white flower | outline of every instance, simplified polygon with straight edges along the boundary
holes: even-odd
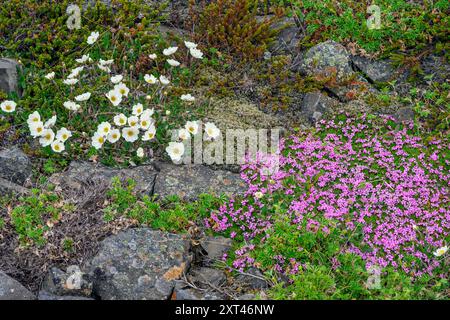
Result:
[[[196,135],[198,132],[199,125],[198,124],[196,121],[187,121],[185,125],[186,130],[193,135]]]
[[[63,103],[64,107],[69,110],[72,111],[76,111],[80,109],[81,107],[80,105],[75,103],[76,102],[69,101],[67,101]]]
[[[142,139],[142,141],[149,141],[153,139],[154,139],[156,132],[156,128],[154,124],[155,123],[151,123],[147,131],[144,132]]]
[[[128,123],[130,127],[137,127],[139,124],[139,118],[136,116],[132,116],[128,118]]]
[[[170,82],[168,78],[163,75],[161,75],[159,79],[161,83],[161,84],[166,85],[168,85]]]
[[[261,199],[264,195],[262,192],[258,191],[259,192],[255,192],[255,194],[254,194],[256,198]]]
[[[196,48],[197,48],[197,44],[193,43],[194,42],[184,41],[185,46],[189,49]]]
[[[209,122],[205,124],[205,131],[209,138],[215,139],[219,137],[220,135],[220,131],[214,123]]]
[[[170,47],[168,48],[163,50],[163,54],[166,56],[169,56],[173,54],[177,51],[178,47]]]
[[[140,103],[137,104],[132,107],[132,114],[136,116],[140,116],[143,112],[143,105]]]
[[[30,126],[34,125],[33,124],[41,122],[41,117],[38,111],[36,111],[34,112],[28,116],[27,123]]]
[[[114,106],[116,106],[120,104],[122,100],[122,95],[116,90],[110,90],[106,95],[106,96],[110,101],[113,105]]]
[[[96,132],[92,138],[92,143],[91,143],[94,148],[98,150],[99,149],[102,147],[105,141],[105,137],[97,132]]]
[[[141,130],[148,130],[150,126],[153,122],[153,121],[154,120],[149,117],[145,117],[141,116],[140,120],[139,127]]]
[[[122,83],[120,83],[116,85],[115,84],[114,90],[117,90],[121,95],[126,97],[127,95],[128,97],[129,89],[125,84],[121,82]]]
[[[112,64],[114,60],[113,59],[107,60],[100,59],[99,61],[99,65],[104,66],[110,65]]]
[[[118,75],[111,77],[111,79],[110,79],[113,84],[117,84],[121,82],[123,78],[123,76],[121,75]]]
[[[36,122],[29,125],[30,133],[33,138],[36,138],[42,135],[44,131],[45,130],[44,125],[41,121],[37,122]]]
[[[55,115],[53,116],[48,120],[44,123],[44,127],[48,129],[49,128],[53,127],[56,123],[57,119],[57,116]]]
[[[194,97],[190,94],[184,94],[186,95],[181,95],[181,100],[189,102],[191,102],[195,101],[195,97]]]
[[[59,153],[63,152],[65,149],[65,147],[62,141],[56,140],[51,143],[51,147],[54,152]]]
[[[89,92],[85,92],[87,93],[84,93],[75,97],[75,100],[80,102],[82,101],[86,101],[91,97],[91,93]]]
[[[448,247],[446,246],[439,248],[433,253],[436,257],[439,257],[443,255],[448,251]]]
[[[122,129],[122,135],[126,142],[134,142],[138,139],[139,131],[137,127],[127,127]]]
[[[67,85],[72,85],[76,84],[79,80],[75,78],[70,78],[72,79],[67,79],[62,82]]]
[[[107,66],[99,64],[98,63],[98,68],[103,71],[109,73],[111,72],[111,69]]]
[[[94,44],[97,40],[99,36],[99,32],[91,32],[90,36],[87,39],[87,43],[90,45]]]
[[[184,153],[184,145],[183,143],[175,142],[170,142],[168,146],[167,148],[166,146],[166,151],[170,157],[172,161],[176,162],[180,161]]]
[[[154,112],[154,108],[150,109],[146,109],[142,112],[141,117],[142,118],[151,118],[153,116]]]
[[[84,63],[88,61],[91,62],[92,60],[89,56],[89,54],[85,55],[84,54],[81,58],[77,59],[76,60],[77,63]]]
[[[56,139],[64,143],[66,141],[72,136],[72,133],[64,127],[63,127],[57,131],[56,135]]]
[[[136,154],[139,158],[143,158],[144,156],[144,152],[143,148],[139,147],[136,152]]]
[[[180,65],[180,62],[176,61],[178,60],[171,59],[167,59],[167,61],[169,64],[170,65],[174,67],[176,67]]]
[[[40,136],[40,137],[39,141],[42,146],[45,147],[49,145],[54,141],[55,135],[52,129],[45,129]]]
[[[110,133],[108,134],[107,139],[112,144],[116,142],[120,139],[121,136],[120,131],[119,129],[112,129]]]
[[[178,137],[182,140],[188,140],[190,138],[190,134],[188,130],[184,128],[180,129],[178,133]]]
[[[155,60],[157,58],[157,54],[156,54],[152,53],[154,54],[149,54],[148,57],[153,60]]]
[[[97,130],[97,134],[98,133],[101,135],[106,136],[110,133],[111,129],[111,124],[107,122],[103,122],[98,126]]]
[[[114,123],[118,126],[122,126],[126,125],[128,119],[127,118],[124,114],[119,114],[114,117]]]
[[[145,74],[144,79],[146,82],[150,84],[154,84],[158,82],[158,80],[155,76],[151,75]]]
[[[47,79],[50,80],[54,79],[55,75],[55,72],[51,72],[45,75],[46,80]]]
[[[168,117],[171,113],[171,111],[170,110],[166,110],[165,113]]]
[[[70,79],[72,79],[79,76],[80,72],[84,70],[84,67],[82,66],[75,68],[71,70],[71,72],[68,76],[67,78]]]
[[[199,49],[195,48],[191,48],[190,50],[190,54],[195,58],[197,59],[201,59],[203,58],[203,54]]]

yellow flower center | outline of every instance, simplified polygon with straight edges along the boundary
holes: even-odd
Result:
[[[120,93],[123,95],[125,95],[126,90],[124,89],[120,89]]]
[[[112,96],[111,99],[111,101],[115,102],[117,100],[115,96]]]
[[[42,132],[43,128],[41,127],[39,127],[35,130],[39,133]]]
[[[113,134],[112,137],[113,139],[117,139],[117,134]]]
[[[58,151],[60,150],[60,146],[59,145],[55,145],[54,148],[57,152]]]
[[[45,139],[50,140],[51,140],[51,134],[47,134],[45,137]]]
[[[8,112],[9,111],[12,109],[12,106],[8,105],[7,104],[5,108]]]
[[[130,137],[132,137],[134,135],[132,131],[128,131],[127,135]]]
[[[99,137],[98,141],[101,143],[104,143],[104,138],[103,137]]]
[[[68,137],[68,135],[67,134],[63,134],[62,137],[65,141]]]
[[[107,127],[106,127],[102,130],[106,133],[110,132],[109,131],[109,128]]]

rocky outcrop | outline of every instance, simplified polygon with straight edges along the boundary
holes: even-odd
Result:
[[[338,101],[327,96],[318,91],[316,92],[311,92],[306,94],[303,99],[301,103],[300,109],[303,114],[308,120],[310,123],[314,123],[323,118],[324,115],[333,110],[337,108],[339,105]]]
[[[352,59],[353,64],[372,82],[386,82],[391,80],[395,74],[395,70],[391,62],[383,60],[373,60],[360,56],[353,56]]]
[[[190,266],[192,257],[189,253],[190,242],[181,235],[171,234],[144,228],[138,228],[125,231],[104,240],[99,251],[86,266],[88,271],[94,282],[94,294],[104,300],[165,300],[171,296],[175,286],[175,281],[181,278]]]
[[[143,194],[152,195],[156,176],[156,172],[153,166],[140,166],[128,169],[121,169],[109,168],[100,164],[95,164],[88,162],[73,161],[66,171],[52,175],[48,181],[56,186],[56,190],[62,192],[68,196],[84,194],[91,195],[102,193],[111,186],[112,178],[117,177],[124,181],[131,179],[136,182],[136,191]]]
[[[185,165],[181,166],[165,163],[160,163],[156,165],[159,170],[158,176],[155,184],[154,193],[162,198],[171,195],[178,195],[181,199],[193,200],[203,193],[212,193],[217,195],[224,194],[228,195],[241,193],[245,191],[245,185],[238,174],[235,174],[228,171],[220,170],[214,170],[202,165]]]
[[[0,150],[0,177],[16,184],[23,185],[26,181],[32,174],[32,167],[30,159],[17,147],[13,147],[8,149]]]
[[[8,93],[14,92],[19,94],[18,77],[17,68],[18,70],[19,64],[15,60],[4,58],[0,58],[0,91]]]
[[[3,194],[10,194],[25,195],[29,193],[29,190],[23,186],[32,174],[32,167],[30,159],[17,147],[13,147],[11,148],[0,150],[0,192]]]
[[[28,290],[18,282],[7,275],[0,270],[0,300],[35,300],[35,296]]]

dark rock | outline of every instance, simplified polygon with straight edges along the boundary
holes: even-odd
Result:
[[[135,190],[139,193],[148,195],[152,195],[156,176],[156,172],[152,166],[140,166],[128,169],[121,169],[109,168],[100,164],[96,164],[85,162],[73,161],[67,170],[61,173],[56,173],[49,178],[49,182],[56,186],[56,191],[61,191],[67,196],[84,194],[93,196],[93,195],[105,192],[103,191],[111,186],[111,181],[114,177],[118,177],[125,182],[129,179],[135,180],[136,184]]]
[[[43,283],[42,290],[56,296],[84,296],[88,297],[91,296],[93,284],[90,280],[88,275],[83,273],[78,266],[68,266],[66,273],[57,268],[52,268],[49,272]]]
[[[177,165],[166,163],[160,163],[156,165],[160,171],[155,184],[154,193],[163,198],[170,195],[178,195],[181,199],[191,200],[196,199],[201,193],[213,193],[217,195],[224,194],[228,195],[241,193],[246,191],[245,184],[240,177],[240,175],[226,171],[218,170],[212,170],[211,168],[201,165]]]
[[[188,277],[191,281],[200,285],[204,285],[208,286],[211,285],[214,287],[219,287],[226,282],[226,276],[224,272],[220,270],[212,268],[200,267],[201,268],[192,269],[189,273]]]
[[[206,260],[213,262],[222,259],[223,255],[228,252],[231,248],[232,244],[232,240],[228,238],[217,236],[219,237],[210,237],[208,236],[200,241],[201,247],[206,251],[207,255]]]
[[[409,107],[402,107],[397,110],[398,111],[394,114],[394,118],[398,121],[400,122],[413,121],[415,115],[413,110]]]
[[[301,103],[301,110],[304,116],[312,123],[314,123],[322,118],[326,114],[331,110],[335,109],[339,103],[335,100],[325,95],[320,92],[312,92],[306,94],[303,99]]]
[[[391,80],[395,74],[395,70],[390,61],[384,60],[380,60],[378,61],[359,56],[353,56],[352,60],[354,64],[370,81],[375,82],[386,82]]]
[[[253,290],[262,289],[268,288],[268,284],[266,280],[264,280],[264,276],[261,271],[256,268],[253,268],[253,267],[248,269],[245,273],[240,274],[236,277],[236,281],[242,286]]]
[[[175,285],[175,281],[181,277],[189,267],[192,258],[189,252],[190,242],[179,235],[166,233],[145,228],[138,228],[125,231],[104,240],[98,253],[86,266],[94,281],[94,294],[105,300],[161,300],[168,299],[171,295]]]
[[[38,300],[57,300],[61,301],[66,300],[93,300],[95,299],[81,296],[59,296],[49,293],[45,291],[40,291],[38,295]]]
[[[0,91],[3,91],[7,93],[15,92],[20,95],[19,89],[18,82],[18,75],[17,71],[19,64],[15,60],[3,58],[0,58]]]
[[[5,149],[0,151],[0,177],[16,184],[23,185],[26,181],[32,174],[32,167],[30,159],[17,147],[11,147],[13,148]]]
[[[33,294],[18,282],[7,275],[0,270],[0,300],[34,300],[37,298]]]
[[[433,75],[432,80],[439,83],[443,83],[447,81],[450,77],[450,65],[447,60],[445,56],[441,56],[432,54],[424,58],[421,62],[421,67],[425,75]]]
[[[347,82],[353,78],[355,74],[351,66],[348,52],[342,45],[331,40],[330,40],[311,47],[303,56],[299,66],[299,71],[305,75],[314,77],[317,79],[326,79],[330,77],[335,78],[333,79],[338,84],[342,84]]]
[[[289,53],[295,50],[299,43],[299,28],[296,23],[294,17],[285,17],[278,21],[277,21],[270,26],[272,30],[278,31],[277,35],[273,43],[271,43],[269,49],[271,53],[279,54],[280,53]],[[273,15],[266,16],[257,16],[256,18],[258,22],[262,22],[267,20],[273,17]]]
[[[2,194],[15,195],[27,195],[31,193],[30,190],[19,185],[2,178],[0,178],[0,193]]]

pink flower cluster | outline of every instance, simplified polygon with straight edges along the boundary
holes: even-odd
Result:
[[[450,204],[449,142],[437,140],[426,141],[412,134],[412,123],[399,130],[391,119],[384,119],[383,125],[377,126],[372,120],[347,118],[341,121],[321,121],[314,132],[292,136],[282,142],[280,153],[276,158],[279,170],[268,175],[266,161],[269,156],[258,155],[256,159],[249,159],[242,169],[242,177],[248,185],[248,190],[242,198],[232,199],[217,212],[212,213],[206,224],[216,231],[231,232],[231,236],[245,244],[235,252],[234,267],[241,269],[255,264],[253,253],[255,246],[261,246],[271,234],[271,229],[276,219],[283,215],[300,230],[328,234],[330,229],[337,228],[342,231],[341,252],[351,252],[363,257],[368,268],[373,265],[400,269],[414,277],[432,273],[445,262],[444,257],[435,257],[432,252],[449,243],[450,217]],[[291,268],[283,270],[284,257],[275,254],[273,258],[277,270],[293,272]],[[286,257],[286,264],[300,266],[306,262]]]

